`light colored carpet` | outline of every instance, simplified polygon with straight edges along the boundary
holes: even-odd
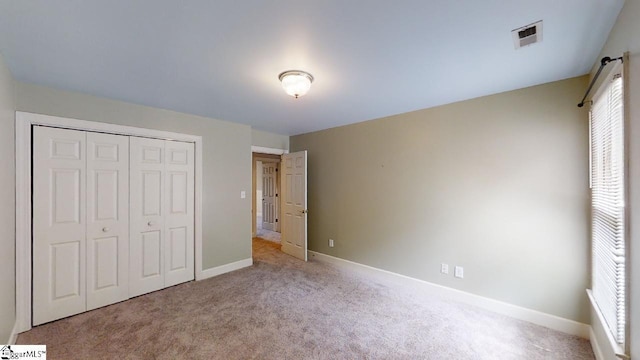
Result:
[[[281,242],[281,234],[277,232],[263,229],[258,229],[256,232],[256,237],[269,241],[279,243]]]
[[[254,266],[198,282],[190,282],[103,308],[37,327],[19,336],[18,344],[46,344],[48,359],[425,359],[594,359],[589,341],[470,306],[449,302],[399,286],[385,285],[359,275],[346,273],[325,264],[314,262],[304,263],[280,252],[278,244],[254,239]]]
[[[281,242],[281,233],[264,229],[262,227],[262,218],[261,216],[257,216],[257,222],[256,237],[266,240],[279,243]]]

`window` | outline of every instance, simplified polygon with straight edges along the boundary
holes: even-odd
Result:
[[[625,338],[626,301],[625,288],[625,254],[626,250],[625,209],[625,162],[623,90],[623,81],[620,71],[614,71],[612,76],[607,79],[594,99],[590,114],[591,178],[591,215],[592,251],[592,292],[596,305],[604,318],[614,340],[620,345],[624,344]]]

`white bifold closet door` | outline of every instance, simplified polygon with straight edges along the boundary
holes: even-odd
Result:
[[[194,279],[194,214],[195,210],[194,203],[195,168],[194,155],[195,151],[194,144],[174,141],[165,141],[165,148],[166,157],[165,162],[165,179],[167,186],[165,205],[166,209],[164,221],[165,239],[165,287],[171,286]]]
[[[35,126],[33,134],[33,326],[93,309],[194,279],[194,143],[189,143]]]
[[[130,296],[136,296],[194,279],[194,145],[190,143],[130,137],[130,182],[131,186],[130,215]]]
[[[93,309],[128,299],[129,295],[129,184],[129,138],[125,136],[87,132],[87,269],[87,310]]]
[[[33,324],[37,325],[128,298],[128,178],[128,137],[36,126],[33,132]]]

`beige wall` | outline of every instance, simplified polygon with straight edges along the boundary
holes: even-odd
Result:
[[[0,219],[0,229],[3,229],[0,239],[0,342],[8,341],[15,322],[15,151],[15,142],[14,119],[15,107],[13,81],[11,74],[0,53],[0,170]]]
[[[211,268],[251,257],[251,195],[242,200],[239,193],[244,190],[249,194],[251,190],[251,158],[252,132],[249,126],[143,106],[39,86],[16,82],[17,110],[108,123],[199,135],[203,137],[203,269]]]
[[[640,84],[640,0],[626,0],[625,4],[598,60],[603,56],[618,57],[624,52],[630,52],[628,80],[628,99],[627,103],[629,114],[629,126],[628,130],[629,148],[629,184],[630,206],[628,207],[630,215],[629,227],[630,233],[630,251],[629,255],[630,277],[629,281],[630,287],[630,335],[629,333],[631,355],[633,359],[640,358],[640,141]]]
[[[270,148],[279,149],[289,150],[289,136],[276,134],[258,130],[252,128],[252,145]]]
[[[588,77],[581,77],[337,128],[291,137],[291,151],[309,150],[309,249],[319,252],[585,323],[589,323],[589,310],[585,291],[589,281],[588,197],[588,123],[586,110],[575,107],[587,85]],[[452,274],[454,265],[464,266],[465,279],[455,279]],[[450,275],[440,274],[440,263],[449,263]],[[335,239],[335,248],[328,248],[328,238]]]

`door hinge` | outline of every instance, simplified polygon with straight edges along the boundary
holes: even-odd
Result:
[[[278,221],[278,219],[275,219],[276,224]]]

